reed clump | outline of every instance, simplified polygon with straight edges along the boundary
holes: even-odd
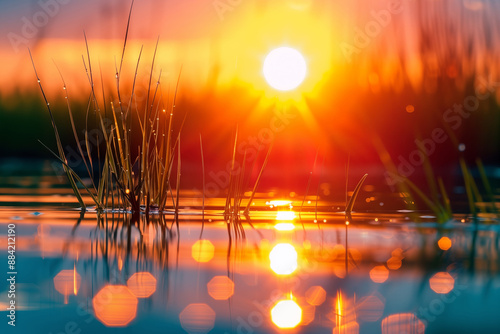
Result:
[[[141,61],[142,46],[139,55],[128,101],[123,101],[121,83],[123,62],[125,54],[133,5],[132,1],[128,18],[120,64],[115,68],[116,90],[113,96],[118,103],[106,103],[106,94],[101,71],[100,76],[102,91],[98,93],[95,89],[96,76],[93,70],[88,43],[85,34],[86,56],[82,57],[90,88],[90,94],[86,112],[86,123],[83,138],[79,136],[75,123],[66,84],[60,71],[69,118],[79,154],[91,181],[90,185],[83,182],[81,177],[69,165],[53,115],[30,51],[30,56],[38,83],[49,114],[57,145],[56,153],[43,144],[61,163],[75,195],[83,210],[87,209],[83,197],[85,193],[93,200],[97,211],[109,209],[129,209],[134,213],[172,209],[178,214],[181,166],[180,147],[181,133],[186,114],[180,125],[174,130],[175,104],[180,76],[177,83],[172,101],[164,101],[161,88],[161,70],[157,79],[153,74],[158,45],[157,41],[151,64],[146,101],[143,106],[133,104],[139,65]],[[105,147],[97,147],[97,157],[93,157],[90,150],[91,142],[103,142]],[[92,112],[99,131],[90,131],[88,125]],[[132,137],[132,123],[139,128],[139,139]],[[102,93],[102,102],[96,97]],[[92,136],[103,136],[95,140]],[[95,158],[99,162],[95,167]],[[83,149],[81,142],[86,144]],[[175,159],[177,163],[174,169]]]

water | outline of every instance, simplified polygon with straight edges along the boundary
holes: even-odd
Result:
[[[5,261],[2,267],[7,274],[7,233],[15,232],[15,273],[15,299],[9,297],[7,283],[1,285],[2,325],[8,332],[27,333],[105,333],[109,332],[194,333],[466,333],[497,333],[500,326],[499,317],[500,283],[498,251],[500,246],[498,225],[482,221],[476,224],[461,218],[443,225],[436,224],[431,217],[420,217],[420,223],[411,223],[406,212],[379,214],[355,214],[351,223],[346,227],[342,212],[316,213],[308,209],[299,216],[299,203],[292,201],[293,209],[286,205],[251,212],[251,216],[227,223],[219,210],[206,210],[204,217],[198,209],[184,209],[177,223],[173,214],[157,215],[132,223],[128,214],[116,212],[98,217],[96,213],[89,212],[82,216],[79,211],[61,203],[75,201],[63,191],[28,189],[9,195],[2,190],[4,206],[0,210],[0,244]],[[16,301],[15,329],[7,325],[9,300]]]

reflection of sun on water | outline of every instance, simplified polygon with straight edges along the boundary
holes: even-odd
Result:
[[[272,208],[275,207],[284,206],[288,206],[292,207],[292,202],[288,200],[272,200],[267,202],[266,201],[266,205],[268,205]]]
[[[270,265],[271,269],[278,275],[290,275],[296,270],[298,266],[297,261],[298,257],[297,253],[295,249],[291,244],[285,243],[280,243],[275,246],[270,253],[269,256],[271,262]]]
[[[336,327],[332,330],[334,334],[359,334],[359,324],[357,323],[356,312],[353,302],[349,299],[345,299],[341,291],[338,290],[334,308],[335,316],[335,323]]]
[[[282,328],[294,328],[299,325],[302,319],[302,310],[296,302],[292,300],[281,300],[272,308],[271,313],[271,317],[272,321],[277,327]]]
[[[275,225],[274,228],[279,231],[291,231],[295,229],[295,225],[292,223],[279,223]]]
[[[276,220],[283,221],[288,221],[293,220],[297,217],[296,216],[294,211],[278,211],[276,216]]]

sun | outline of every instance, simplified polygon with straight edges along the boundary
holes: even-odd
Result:
[[[280,47],[275,49],[274,49],[266,56],[263,67],[263,74],[268,84],[275,89],[281,91],[289,91],[295,89],[302,83],[305,78],[307,70],[306,61],[300,52],[295,49],[288,47]]]

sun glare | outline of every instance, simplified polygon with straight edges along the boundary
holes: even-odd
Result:
[[[266,56],[263,67],[263,73],[265,78],[269,85],[277,90],[284,91],[289,91],[295,89],[302,83],[305,78],[307,70],[305,60],[301,53],[295,49],[288,47],[280,47],[273,50]]]

